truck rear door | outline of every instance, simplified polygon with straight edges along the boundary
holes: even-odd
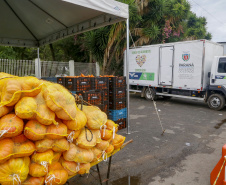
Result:
[[[173,53],[174,47],[172,46],[167,46],[165,47],[161,47],[160,50],[160,61],[159,78],[159,84],[162,85],[172,85],[172,80],[173,68]]]

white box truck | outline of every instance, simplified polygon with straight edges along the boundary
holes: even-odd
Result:
[[[132,48],[129,51],[129,77],[130,91],[141,92],[141,96],[149,100],[155,99],[159,96],[166,98],[175,97],[200,100],[207,102],[211,109],[220,110],[225,106],[226,90],[226,58],[223,54],[223,46],[219,44],[206,40],[196,40],[194,41],[188,41],[155,45],[144,46],[140,47]]]

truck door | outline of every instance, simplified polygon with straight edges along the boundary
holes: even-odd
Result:
[[[216,66],[214,70],[214,65],[213,67],[212,65],[212,70],[213,70],[215,71],[211,73],[215,76],[211,76],[212,79],[214,79],[210,81],[211,85],[226,85],[226,57],[220,57],[218,61],[216,62],[215,66]],[[215,72],[215,74],[213,73]]]
[[[174,47],[172,46],[168,46],[170,47],[161,47],[160,50],[160,63],[159,80],[159,84],[162,85],[172,85],[172,80],[173,68],[173,53]]]

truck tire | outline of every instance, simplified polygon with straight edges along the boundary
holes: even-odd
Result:
[[[146,88],[144,95],[144,97],[148,100],[157,100],[157,97],[155,91],[151,88]]]
[[[223,96],[219,94],[212,94],[208,99],[208,105],[211,109],[219,111],[220,110],[224,108],[225,104],[225,100],[224,96]]]

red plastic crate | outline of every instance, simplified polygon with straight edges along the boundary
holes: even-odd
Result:
[[[123,76],[119,77],[115,76],[117,77],[109,77],[109,89],[113,89],[121,87],[126,87],[126,77]]]
[[[110,89],[109,92],[109,99],[112,100],[116,99],[125,98],[126,96],[126,87],[119,87],[121,88]]]
[[[93,77],[95,78],[91,78],[91,88],[94,90],[98,90],[109,89],[109,78],[107,77]]]
[[[65,80],[65,87],[70,91],[89,91],[91,88],[91,82],[90,77],[66,77]]]
[[[85,101],[91,104],[96,106],[104,104],[103,103],[103,93],[100,91],[85,91],[87,92],[82,91],[80,92],[76,92],[77,95],[82,95],[84,101]]]
[[[114,122],[119,125],[118,129],[120,130],[124,128],[126,128],[126,118],[122,118],[124,119],[120,119]]]
[[[116,99],[109,100],[109,109],[116,110],[120,110],[127,107],[126,100],[126,98],[122,98],[118,99],[114,98]]]

